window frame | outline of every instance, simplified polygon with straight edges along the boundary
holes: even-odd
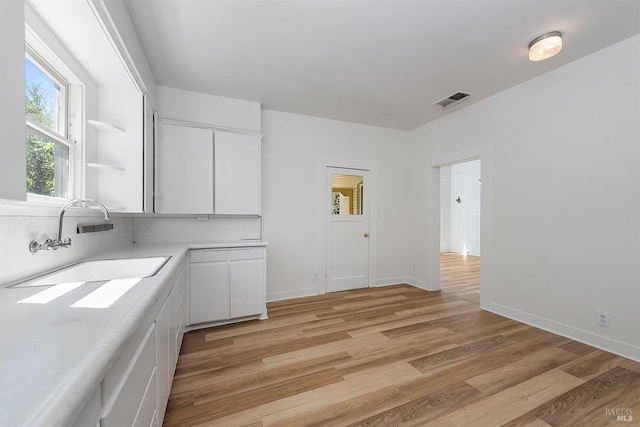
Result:
[[[42,205],[63,205],[66,201],[79,197],[82,186],[83,171],[81,165],[81,161],[83,157],[83,141],[84,137],[83,126],[85,112],[84,105],[84,87],[82,83],[63,61],[46,45],[29,26],[25,24],[25,52],[24,57],[28,60],[56,84],[60,86],[62,94],[59,105],[58,126],[62,134],[39,124],[27,116],[25,111],[25,132],[28,127],[32,131],[67,147],[69,152],[69,165],[68,172],[67,193],[65,197],[49,196],[26,192],[26,202]]]
[[[46,136],[56,139],[60,139],[62,143],[75,145],[75,143],[68,141],[69,129],[69,119],[68,115],[69,107],[69,93],[70,83],[55,70],[29,43],[25,43],[25,58],[27,59],[50,79],[60,87],[62,102],[58,103],[61,110],[58,114],[58,128],[63,130],[63,134],[53,130],[42,126],[54,135]],[[38,124],[34,122],[36,125],[43,126]]]

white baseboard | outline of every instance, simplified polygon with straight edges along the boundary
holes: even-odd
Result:
[[[586,331],[545,318],[541,317],[496,303],[490,303],[479,307],[485,310],[552,333],[563,336],[632,360],[640,362],[640,347]]]
[[[378,287],[394,285],[399,284],[407,283],[406,280],[407,278],[403,276],[399,276],[397,277],[393,277],[378,279],[373,282],[370,286],[371,287]]]
[[[309,288],[305,288],[292,290],[288,291],[272,292],[267,292],[267,302],[272,302],[290,299],[311,296],[319,295],[318,289],[315,287],[311,287]]]
[[[377,287],[393,285],[398,284],[408,284],[415,287],[428,291],[433,291],[433,289],[428,289],[424,280],[423,280],[408,276],[400,276],[396,277],[386,278],[376,280],[372,287]]]
[[[236,323],[244,322],[245,321],[258,319],[261,320],[265,320],[268,318],[265,310],[262,314],[242,317],[238,318],[224,320],[211,322],[207,322],[195,324],[189,324],[185,326],[185,332],[213,327]]]
[[[305,288],[286,291],[274,292],[267,292],[267,302],[272,302],[317,295],[323,294],[317,290],[319,289],[314,287]],[[421,289],[428,290],[425,286],[424,281],[406,276],[400,276],[396,277],[393,277],[381,279],[377,279],[370,287],[380,287],[401,284],[408,284]]]
[[[412,277],[406,277],[406,283],[407,283],[415,287],[428,291],[433,291],[433,289],[429,289],[427,286],[426,282],[423,280]]]

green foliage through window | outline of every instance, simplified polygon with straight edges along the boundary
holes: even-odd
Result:
[[[333,192],[331,196],[331,215],[339,215],[340,213],[340,193]]]
[[[38,131],[37,126],[26,124],[27,193],[56,197],[67,197],[67,191],[69,175],[69,147],[49,137],[42,132]],[[52,130],[56,134],[60,134],[60,122],[58,118],[60,97],[60,87],[33,64],[29,59],[25,58],[26,77],[25,96],[25,112],[28,119],[47,129]]]

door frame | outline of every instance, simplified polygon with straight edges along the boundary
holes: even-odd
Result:
[[[368,161],[327,158],[317,159],[316,166],[316,191],[315,216],[316,232],[315,247],[316,271],[318,275],[318,280],[311,280],[315,283],[317,294],[327,294],[327,256],[328,224],[326,212],[328,206],[326,205],[328,192],[327,185],[327,167],[368,171],[369,191],[369,242],[368,265],[368,286],[372,287],[377,285],[376,267],[377,241],[377,183],[376,162]]]
[[[427,178],[431,180],[431,187],[427,186],[426,209],[430,214],[431,220],[427,226],[425,262],[428,272],[425,278],[427,282],[425,288],[431,291],[441,290],[440,273],[440,167],[480,159],[481,163],[481,199],[480,242],[481,251],[480,264],[480,307],[483,308],[489,305],[493,298],[490,292],[492,287],[481,285],[485,283],[491,283],[493,273],[492,264],[493,260],[492,233],[492,192],[493,180],[492,157],[490,152],[467,151],[459,152],[435,158],[426,165]]]
[[[371,261],[368,256],[369,252],[370,221],[371,215],[369,211],[370,199],[370,171],[365,169],[341,168],[337,168],[329,165],[325,169],[326,174],[325,179],[326,184],[325,189],[325,226],[326,250],[325,259],[327,276],[325,283],[325,293],[340,291],[340,289],[333,289],[329,291],[329,273],[331,268],[332,250],[332,235],[330,228],[334,219],[338,219],[341,222],[364,222],[366,226],[365,232],[367,237],[360,236],[361,242],[366,244],[366,267],[364,272],[365,276],[365,286],[344,289],[344,290],[370,288],[370,272],[369,265]],[[336,218],[328,212],[328,208],[331,203],[331,196],[333,191],[332,184],[332,176],[334,173],[360,175],[366,181],[364,193],[361,193],[364,201],[363,212],[363,216],[355,215],[357,216],[350,215],[345,218],[340,216]]]

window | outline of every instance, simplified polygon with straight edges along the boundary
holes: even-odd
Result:
[[[332,174],[331,215],[363,215],[363,176],[340,174]]]
[[[56,73],[51,67],[28,48],[25,58],[25,103],[26,123],[27,193],[67,199],[71,196],[71,150],[74,145],[68,138],[68,120],[67,115],[69,84]]]

